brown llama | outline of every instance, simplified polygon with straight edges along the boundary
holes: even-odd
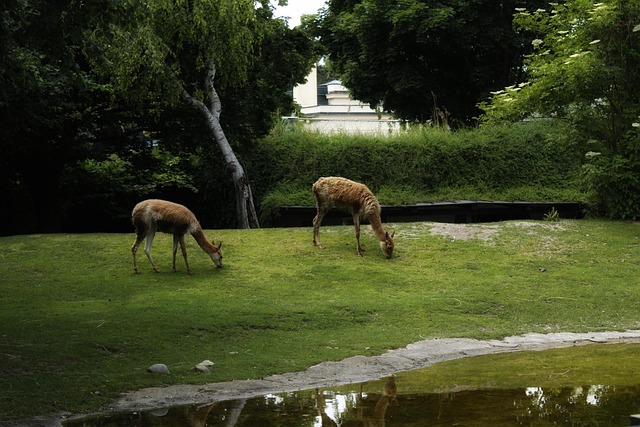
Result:
[[[173,271],[176,272],[176,256],[178,244],[180,244],[183,257],[189,274],[193,274],[188,263],[184,237],[188,233],[192,235],[200,247],[209,255],[216,266],[221,268],[223,255],[221,251],[222,242],[217,247],[213,241],[209,242],[194,214],[185,206],[164,200],[150,199],[137,203],[132,212],[132,221],[136,231],[136,239],[131,248],[133,256],[134,272],[138,274],[138,269],[136,256],[137,250],[142,241],[146,237],[145,252],[155,272],[159,272],[151,256],[151,247],[157,230],[173,235]]]
[[[381,250],[386,258],[391,258],[394,248],[394,233],[390,234],[383,228],[380,214],[381,210],[379,202],[366,185],[340,177],[322,177],[315,182],[312,188],[316,200],[317,214],[313,221],[313,244],[321,247],[319,239],[319,231],[322,220],[329,210],[334,207],[340,210],[352,214],[357,243],[357,252],[361,257],[363,250],[360,244],[360,219],[368,219],[373,230],[379,241]]]

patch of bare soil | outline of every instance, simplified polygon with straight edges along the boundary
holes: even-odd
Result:
[[[468,240],[475,239],[487,242],[499,232],[500,228],[499,224],[461,224],[439,223],[433,223],[429,233],[432,235],[437,235],[444,236],[453,240]]]
[[[538,230],[548,230],[561,231],[565,230],[565,225],[560,223],[533,221],[513,221],[511,222],[480,224],[463,224],[441,223],[426,223],[430,228],[430,234],[444,236],[453,240],[470,240],[475,239],[484,241],[489,244],[492,238],[499,234],[500,230],[511,227],[527,229],[529,234],[536,234]]]

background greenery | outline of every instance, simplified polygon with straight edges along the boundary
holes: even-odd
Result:
[[[180,85],[204,101],[203,74],[212,48],[218,63],[215,85],[222,102],[221,127],[241,161],[251,163],[246,172],[266,226],[278,201],[308,200],[309,177],[288,182],[299,165],[311,166],[313,172],[348,176],[371,185],[387,203],[456,199],[587,200],[590,215],[618,219],[640,218],[640,77],[640,4],[623,0],[568,0],[563,2],[458,0],[443,5],[416,0],[378,2],[370,0],[330,1],[321,13],[293,29],[275,16],[268,0],[238,2],[201,0],[176,4],[160,1],[150,3],[8,0],[0,18],[0,185],[5,202],[0,205],[0,234],[67,231],[122,231],[128,228],[131,207],[142,198],[159,197],[187,204],[209,228],[232,228],[238,226],[233,207],[234,183],[204,120],[175,98]],[[321,138],[315,135],[284,135],[277,129],[280,117],[296,111],[288,90],[302,81],[321,53],[328,56],[329,75],[342,79],[357,97],[406,119],[405,126],[420,129],[396,139],[354,137]],[[533,118],[564,123],[562,132],[542,132],[522,122]],[[424,131],[423,126],[447,126],[461,130],[448,137]],[[566,155],[567,169],[560,171],[552,164]],[[237,21],[223,18],[229,10],[248,19]],[[302,158],[298,146],[311,149],[312,159]],[[163,58],[171,58],[172,72],[167,74]],[[212,19],[189,19],[190,14],[210,15]],[[482,124],[476,133],[463,127]],[[584,163],[577,182],[576,163]],[[202,37],[215,35],[215,45]],[[121,37],[130,42],[111,43]],[[314,147],[323,140],[327,148]]]
[[[530,332],[621,330],[638,328],[637,308],[640,298],[638,286],[640,234],[639,224],[596,220],[508,223],[485,225],[456,225],[457,237],[430,233],[452,225],[429,223],[388,224],[396,233],[396,252],[391,260],[384,259],[369,227],[363,228],[364,257],[357,257],[352,227],[322,227],[323,250],[312,246],[310,228],[207,231],[210,238],[224,241],[225,266],[218,270],[189,238],[189,253],[194,276],[187,275],[181,263],[179,272],[171,273],[171,236],[157,235],[153,254],[161,273],[155,275],[144,258],[140,260],[141,274],[133,275],[130,249],[132,234],[59,234],[3,237],[0,284],[0,419],[4,420],[39,414],[97,409],[128,389],[182,383],[198,383],[262,377],[270,374],[300,370],[324,360],[338,360],[358,354],[373,355],[426,338],[443,337],[495,338]],[[167,377],[147,374],[146,368],[155,363],[166,363],[173,373]],[[206,358],[216,362],[210,375],[193,373],[193,366]],[[489,240],[479,238],[488,232]]]
[[[419,128],[397,134],[375,136],[327,135],[284,129],[274,133],[255,144],[245,158],[254,180],[255,193],[261,208],[261,221],[265,226],[277,214],[279,206],[294,205],[311,206],[315,204],[311,190],[312,184],[321,176],[345,176],[367,184],[382,204],[396,205],[448,200],[586,201],[587,197],[580,184],[582,156],[572,140],[566,137],[567,128],[560,122],[538,120],[507,126],[499,126],[453,132],[447,132],[429,127]]]

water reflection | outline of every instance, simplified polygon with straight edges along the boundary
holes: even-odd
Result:
[[[200,426],[241,427],[248,426],[313,427],[339,426],[343,427],[434,426],[628,426],[630,414],[640,413],[640,386],[591,385],[555,388],[533,387],[514,389],[464,390],[445,393],[402,393],[402,377],[391,377],[384,380],[335,388],[271,395],[245,400],[219,402],[201,406],[184,406],[140,413],[112,415],[65,422],[66,427],[149,426],[176,426],[193,427]]]

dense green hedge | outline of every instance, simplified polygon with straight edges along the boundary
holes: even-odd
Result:
[[[329,135],[293,130],[276,132],[259,142],[245,153],[244,160],[250,174],[256,200],[260,207],[263,226],[267,226],[281,205],[314,205],[311,186],[318,177],[334,175],[347,177],[367,184],[378,197],[382,204],[410,204],[420,202],[461,199],[482,200],[581,201],[585,197],[579,190],[577,181],[583,156],[566,143],[561,142],[566,131],[559,124],[548,121],[537,121],[508,126],[459,131],[450,133],[430,128],[408,131],[393,136]]]
[[[640,220],[640,133],[635,129],[622,140],[618,142],[616,152],[607,151],[597,152],[587,152],[586,157],[586,163],[583,167],[582,174],[583,185],[589,196],[588,203],[590,216],[603,217],[612,219],[633,220]]]

